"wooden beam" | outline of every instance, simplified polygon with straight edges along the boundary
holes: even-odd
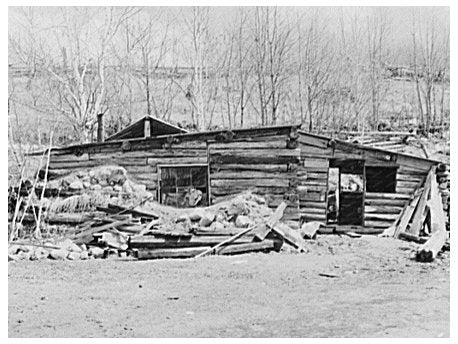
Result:
[[[432,167],[429,172],[424,185],[424,189],[417,206],[413,215],[412,221],[410,227],[408,231],[411,234],[418,236],[420,232],[422,225],[426,216],[425,211],[427,200],[431,190],[432,178],[435,177],[435,169],[436,168]]]

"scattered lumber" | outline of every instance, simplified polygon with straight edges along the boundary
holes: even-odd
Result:
[[[235,241],[254,229],[257,228],[257,225],[254,225],[231,237],[221,242],[215,246],[197,255],[196,258],[199,258],[213,252],[217,253],[217,250],[221,247],[229,244]],[[277,208],[273,214],[271,215],[267,221],[267,227],[275,225],[276,222],[280,220],[283,215],[283,213],[286,208],[286,203],[282,202]],[[261,235],[265,237],[267,234],[262,233]]]

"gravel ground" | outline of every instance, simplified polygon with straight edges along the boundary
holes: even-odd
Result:
[[[450,265],[449,252],[445,252],[433,263],[417,263],[409,258],[417,245],[393,239],[373,237],[351,238],[344,236],[321,236],[309,243],[309,252],[301,254],[291,253],[249,254],[229,257],[225,256],[206,257],[201,259],[140,261],[114,259],[82,261],[47,261],[9,263],[8,280],[8,325],[9,337],[450,337]]]

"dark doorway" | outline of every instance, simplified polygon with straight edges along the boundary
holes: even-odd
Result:
[[[364,164],[364,160],[339,160],[331,160],[330,165],[331,168],[337,168],[339,172],[338,184],[338,190],[335,190],[336,196],[336,202],[334,203],[336,215],[334,212],[329,212],[329,201],[328,204],[328,218],[329,222],[333,222],[333,216],[337,218],[338,224],[345,225],[363,225],[364,193],[365,187]],[[328,196],[332,194],[332,190],[329,190]]]

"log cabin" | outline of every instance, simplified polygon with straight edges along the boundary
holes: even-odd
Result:
[[[78,170],[107,165],[123,166],[132,180],[145,185],[158,202],[179,207],[187,205],[184,200],[191,189],[200,191],[202,196],[199,206],[209,205],[246,190],[264,196],[269,206],[275,209],[283,200],[288,204],[282,220],[299,221],[319,221],[330,226],[354,226],[363,230],[384,229],[399,219],[400,215],[411,202],[417,189],[421,188],[431,168],[440,162],[432,160],[398,153],[347,142],[301,131],[299,125],[290,125],[245,129],[224,130],[204,132],[190,132],[150,116],[145,116],[125,129],[106,139],[99,137],[98,142],[51,148],[48,176],[53,179]],[[99,135],[103,135],[103,130],[99,130]]]

